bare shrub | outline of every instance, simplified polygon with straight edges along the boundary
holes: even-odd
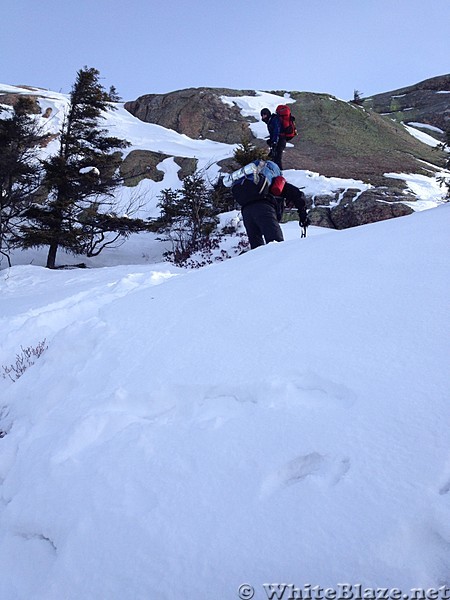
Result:
[[[35,346],[30,346],[25,348],[21,345],[21,352],[16,354],[16,362],[8,366],[2,365],[3,374],[2,375],[4,379],[9,378],[14,382],[20,377],[21,377],[26,370],[35,363],[35,362],[43,353],[48,347],[46,343],[46,338]]]

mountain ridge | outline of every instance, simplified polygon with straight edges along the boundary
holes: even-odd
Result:
[[[406,122],[419,121],[430,126],[429,133],[442,142],[443,137],[435,128],[445,131],[450,128],[450,96],[445,98],[445,94],[450,94],[450,74],[427,79],[413,85],[397,89],[390,92],[379,93],[362,99],[363,106],[385,115],[398,122]]]
[[[268,92],[222,88],[188,88],[164,94],[146,94],[123,104],[126,111],[141,122],[160,126],[196,141],[208,140],[232,146],[247,138],[257,147],[266,148],[264,137],[266,130],[259,118],[259,104],[274,110],[279,103],[289,102],[299,131],[284,153],[284,166],[287,171],[313,173],[323,177],[360,181],[370,188],[363,191],[348,186],[337,190],[334,196],[318,197],[305,190],[312,224],[341,229],[411,213],[418,197],[399,174],[412,174],[435,179],[444,167],[446,154],[435,148],[445,133],[434,124],[439,123],[450,126],[450,74],[432,78],[392,92],[385,92],[357,101],[343,101],[329,94],[279,90]],[[152,150],[135,147],[125,158],[121,170],[129,187],[135,187],[144,179],[163,180],[158,165],[171,156],[180,168],[179,179],[194,172],[200,164],[196,158],[175,154],[163,147]],[[216,158],[217,167],[224,172],[237,168],[233,158]],[[0,103],[13,104],[18,95],[0,86]],[[35,102],[35,111],[39,114],[39,88],[28,88]],[[405,126],[404,114],[410,114],[413,127]],[[427,134],[427,144],[418,139],[424,128]],[[398,108],[399,99],[402,109],[386,113],[387,108]],[[416,122],[421,117],[424,123]]]
[[[433,177],[443,169],[446,155],[435,147],[443,138],[443,131],[438,133],[436,123],[448,124],[450,116],[450,97],[443,93],[434,104],[433,95],[450,90],[450,75],[432,78],[409,87],[410,93],[404,102],[420,104],[422,108],[410,113],[415,118],[424,117],[424,128],[434,127],[427,131],[434,146],[417,139],[405,125],[401,118],[403,113],[384,114],[384,106],[378,98],[385,99],[397,95],[398,91],[386,92],[357,102],[341,100],[329,94],[306,92],[269,91],[275,101],[272,110],[285,98],[289,99],[292,113],[295,117],[299,133],[284,153],[284,169],[312,171],[328,178],[349,178],[369,183],[372,189],[364,191],[343,189],[338,191],[335,197],[326,199],[308,198],[311,219],[314,224],[339,229],[412,213],[416,198],[403,181],[387,176],[392,173],[414,173],[426,177]],[[240,142],[244,138],[250,139],[256,146],[264,148],[266,142],[253,134],[252,125],[258,121],[253,115],[246,115],[244,110],[239,110],[238,103],[245,102],[245,95],[255,99],[263,92],[220,88],[191,88],[163,95],[153,94],[141,96],[136,101],[124,103],[126,110],[143,121],[160,125],[197,139],[209,138],[219,142]],[[234,165],[232,160],[224,160],[218,164],[225,170],[231,170]],[[228,102],[222,102],[225,94]],[[346,202],[340,201],[344,194]]]
[[[425,161],[439,168],[443,166],[444,156],[411,136],[401,125],[398,118],[394,120],[369,107],[367,98],[360,105],[340,100],[331,95],[308,92],[277,91],[268,93],[287,96],[294,101],[290,106],[297,123],[299,134],[285,153],[285,169],[305,169],[318,172],[327,177],[343,177],[361,179],[375,185],[390,185],[384,179],[384,173],[399,170],[426,173],[420,161]],[[241,96],[257,96],[258,91],[234,90],[223,88],[190,88],[166,94],[150,94],[141,96],[135,101],[125,102],[124,107],[134,116],[145,122],[154,123],[197,139],[206,138],[225,143],[239,143],[243,137],[249,137],[258,146],[264,146],[264,142],[254,137],[250,125],[256,119],[243,116],[236,106],[225,105],[220,99],[225,95],[235,98]],[[450,114],[450,96],[441,100],[444,105],[441,121],[447,123],[445,109]],[[430,79],[433,83],[438,80],[447,87],[450,76]],[[377,97],[391,96],[391,91],[370,98],[377,107]],[[415,86],[425,86],[424,81]]]

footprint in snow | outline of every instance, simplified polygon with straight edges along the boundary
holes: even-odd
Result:
[[[448,458],[445,467],[444,466],[441,482],[438,489],[439,495],[445,495],[449,493],[450,491],[450,458]]]
[[[439,489],[439,493],[440,495],[444,495],[450,492],[450,479],[448,479]]]
[[[263,495],[269,495],[282,488],[300,483],[309,478],[323,480],[330,486],[337,485],[350,469],[350,460],[346,457],[338,459],[331,459],[317,452],[312,452],[305,455],[301,455],[288,462],[276,471],[269,475],[262,484],[262,491]]]

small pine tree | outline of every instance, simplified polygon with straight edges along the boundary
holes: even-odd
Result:
[[[224,187],[223,180],[220,176],[217,181],[213,184],[210,193],[212,206],[214,207],[214,212],[218,214],[231,211],[236,208],[236,202],[232,194],[231,188]]]
[[[199,250],[209,237],[218,223],[218,211],[214,206],[212,201],[211,192],[208,188],[202,173],[197,171],[192,175],[185,177],[181,189],[177,190],[167,189],[162,191],[158,205],[161,210],[161,215],[157,222],[157,230],[164,241],[170,241],[172,247],[171,251],[167,252],[165,256],[177,264],[182,264],[195,252]]]
[[[48,245],[47,268],[55,268],[57,249],[61,247],[75,254],[97,255],[105,246],[114,244],[118,239],[126,237],[130,232],[146,228],[142,221],[118,217],[114,193],[122,183],[118,168],[121,159],[119,150],[126,148],[130,143],[116,137],[109,136],[107,130],[100,125],[106,111],[116,109],[113,105],[119,98],[113,86],[107,92],[100,83],[100,74],[96,69],[86,67],[79,71],[70,95],[69,108],[59,136],[59,152],[44,162],[45,176],[43,181],[49,196],[43,202],[34,204],[27,214],[30,223],[22,228],[21,245],[26,248]],[[114,236],[106,236],[109,232],[114,232]]]
[[[445,133],[444,141],[437,147],[444,151],[450,150],[450,128]],[[450,199],[450,177],[441,177],[440,180],[441,184],[447,186],[447,199]],[[445,163],[445,167],[450,170],[450,155],[448,155]]]
[[[37,194],[42,180],[43,171],[38,158],[39,144],[45,138],[37,121],[30,115],[33,104],[31,98],[22,95],[13,107],[12,115],[0,119],[0,254],[6,257],[10,267],[9,249],[14,246],[14,240],[25,211],[30,205]],[[0,113],[6,112],[0,108]]]
[[[239,144],[233,154],[234,159],[239,167],[244,166],[256,160],[261,159],[265,160],[268,158],[268,154],[267,149],[258,147],[255,146],[248,137],[244,137]]]
[[[356,89],[355,88],[353,98],[351,102],[358,105],[363,105],[362,92]]]

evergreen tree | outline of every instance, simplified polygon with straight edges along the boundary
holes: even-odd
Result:
[[[353,99],[350,101],[354,104],[361,105],[363,104],[362,93],[362,92],[356,89],[354,91]]]
[[[236,202],[233,196],[231,188],[228,188],[224,186],[222,177],[219,177],[216,182],[212,184],[212,188],[210,192],[210,196],[212,205],[216,214],[227,212],[231,211],[236,209]]]
[[[444,141],[438,146],[441,150],[445,150],[450,151],[450,129],[447,129],[445,133]],[[447,193],[447,197],[450,201],[450,177],[441,177],[440,180],[441,184],[446,186],[448,190]],[[446,169],[450,169],[450,158],[448,154],[445,164]]]
[[[164,240],[172,242],[172,250],[165,254],[177,264],[181,264],[195,252],[201,249],[218,223],[218,210],[213,206],[212,195],[200,171],[184,178],[182,188],[178,190],[167,189],[162,191],[158,205],[161,209],[161,216],[157,222],[158,231]]]
[[[238,165],[238,168],[246,165],[256,160],[260,159],[267,160],[268,156],[267,148],[256,147],[247,137],[244,137],[239,144],[233,154],[234,159]]]
[[[39,144],[44,137],[36,120],[30,114],[32,107],[32,101],[29,97],[21,96],[13,107],[12,114],[0,119],[0,253],[7,258],[9,266],[11,266],[8,252],[14,243],[14,239],[26,209],[30,206],[38,191],[42,178],[42,168],[38,160]]]
[[[78,72],[70,96],[70,102],[59,138],[59,152],[44,162],[45,175],[44,184],[49,196],[43,202],[34,204],[27,214],[30,223],[22,228],[21,247],[36,247],[48,245],[47,268],[54,268],[59,246],[75,254],[96,255],[105,247],[116,243],[119,238],[124,238],[132,232],[147,228],[141,220],[119,217],[116,212],[117,207],[114,194],[122,182],[117,168],[121,160],[119,150],[129,146],[127,141],[111,136],[101,124],[105,111],[114,109],[113,103],[120,100],[113,86],[107,92],[100,83],[97,69],[86,67]]]

